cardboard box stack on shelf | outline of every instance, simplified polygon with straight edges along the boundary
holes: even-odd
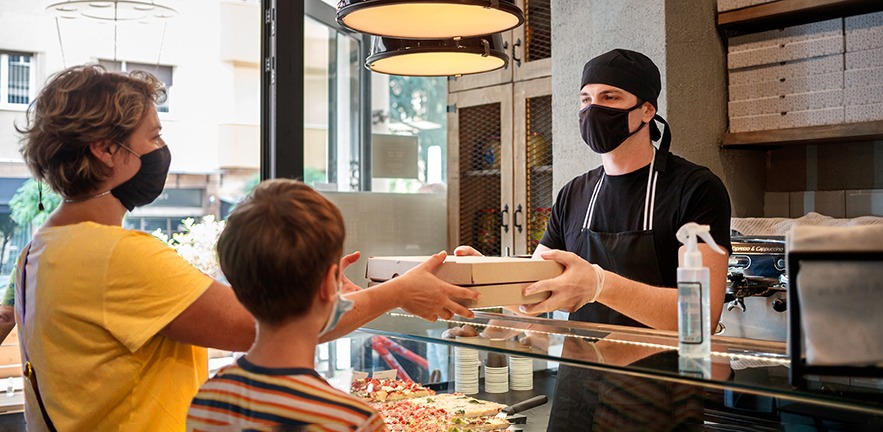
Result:
[[[756,33],[747,34],[730,38],[728,50],[730,132],[747,132],[761,130],[782,129],[844,123],[843,84],[843,19],[834,19]]]
[[[846,123],[883,120],[883,12],[876,13],[846,17],[844,23],[846,44],[845,63],[845,91],[844,95],[845,113],[845,119]]]
[[[739,9],[751,6],[778,1],[779,0],[718,0],[717,7],[718,12],[722,12]]]
[[[504,306],[539,303],[549,297],[550,293],[546,292],[524,296],[522,290],[534,282],[560,275],[564,269],[562,265],[554,261],[534,260],[525,258],[472,256],[448,256],[445,261],[434,273],[438,278],[449,283],[466,287],[479,292],[482,296],[476,301],[464,300],[462,304],[471,308]],[[381,282],[397,277],[427,260],[429,256],[408,256],[404,257],[371,257],[367,263],[366,278],[373,282]]]

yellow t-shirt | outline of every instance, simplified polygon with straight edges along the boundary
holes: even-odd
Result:
[[[27,261],[25,293],[18,286],[15,305],[23,360],[26,352],[36,371],[41,395],[51,420],[59,431],[184,431],[187,407],[199,387],[207,378],[207,354],[205,349],[177,342],[156,334],[205,292],[213,280],[185,262],[173,249],[146,233],[92,223],[81,223],[76,225],[42,228],[34,236]],[[31,431],[44,429],[42,415],[30,387],[26,385],[26,417]]]

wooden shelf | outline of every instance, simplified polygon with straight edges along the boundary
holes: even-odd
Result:
[[[774,2],[718,13],[718,27],[725,30],[743,33],[748,32],[755,32],[825,20],[834,18],[874,12],[883,10],[883,1],[877,0],[779,0]]]
[[[795,145],[818,144],[880,140],[883,139],[883,120],[868,122],[806,127],[786,129],[723,134],[721,148],[761,148],[774,146]]]
[[[730,11],[718,13],[718,27],[725,38],[738,34],[756,32],[868,13],[883,11],[883,0],[780,0]],[[722,139],[721,148],[765,148],[792,145],[819,144],[845,142],[869,141],[883,139],[883,121],[866,122],[737,133],[725,133]]]

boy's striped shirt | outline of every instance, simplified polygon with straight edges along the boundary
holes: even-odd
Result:
[[[188,431],[215,431],[219,430],[268,431],[284,430],[325,431],[386,431],[381,416],[363,401],[333,388],[313,369],[299,368],[267,368],[255,366],[242,357],[236,363],[221,370],[201,387],[191,404],[187,420]]]

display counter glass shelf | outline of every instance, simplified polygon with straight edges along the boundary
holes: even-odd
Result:
[[[495,312],[477,311],[474,319],[459,318],[429,322],[399,310],[385,314],[351,335],[353,368],[369,372],[397,368],[404,374],[441,392],[453,392],[459,385],[458,352],[468,348],[478,352],[481,364],[501,358],[531,358],[533,365],[533,390],[487,393],[482,365],[479,397],[503,403],[514,403],[538,394],[549,395],[549,407],[536,410],[551,414],[551,423],[546,424],[545,415],[535,415],[525,430],[565,430],[582,425],[578,430],[590,430],[587,424],[631,430],[651,430],[665,424],[664,430],[679,430],[672,425],[726,425],[747,427],[751,430],[780,430],[791,425],[805,425],[811,430],[883,430],[883,379],[838,377],[809,377],[807,384],[799,389],[788,383],[789,360],[784,343],[714,336],[710,363],[688,362],[677,355],[677,332],[516,316]],[[480,333],[479,337],[450,339],[442,336],[447,329],[470,325]]]

